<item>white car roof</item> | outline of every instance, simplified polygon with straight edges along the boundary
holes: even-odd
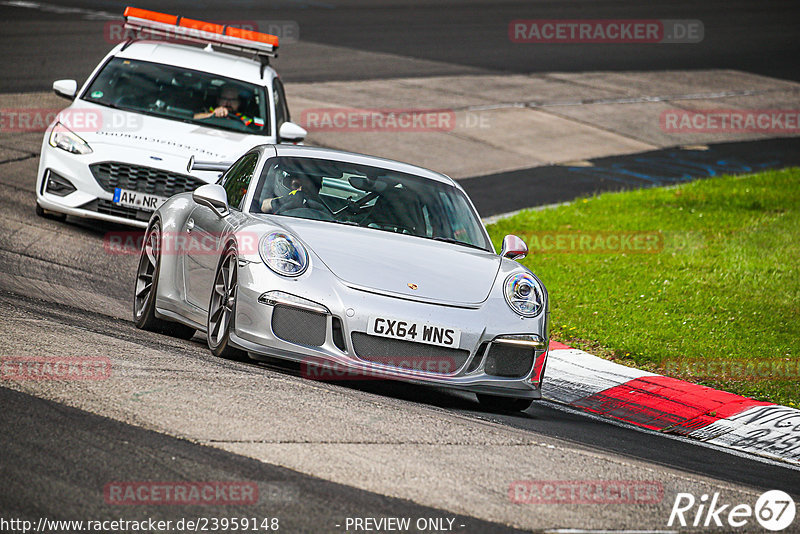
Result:
[[[201,47],[143,40],[133,42],[126,47],[121,45],[111,53],[121,58],[142,60],[211,73],[259,85],[271,85],[272,79],[278,75],[271,67],[265,67],[263,78],[261,76],[261,65],[255,60]]]

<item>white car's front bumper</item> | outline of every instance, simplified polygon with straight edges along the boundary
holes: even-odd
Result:
[[[92,165],[110,162],[125,169],[151,169],[160,173],[157,180],[168,180],[170,176],[188,177],[186,169],[190,154],[183,157],[161,153],[156,155],[149,151],[136,148],[104,144],[93,144],[94,152],[84,155],[73,154],[49,145],[49,129],[44,136],[36,184],[36,202],[42,209],[74,216],[101,220],[145,228],[152,212],[124,207],[113,203],[114,192],[113,187],[103,188],[92,172]],[[77,190],[63,196],[49,191],[47,180],[52,172],[68,180]],[[215,180],[219,173],[203,172],[187,181],[197,186]],[[167,196],[194,189],[181,187],[185,179],[177,178],[179,184],[174,192],[162,196]],[[157,173],[150,171],[151,177]]]

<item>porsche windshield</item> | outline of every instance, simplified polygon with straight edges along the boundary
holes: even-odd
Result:
[[[392,170],[337,161],[308,158],[276,157],[267,161],[261,174],[251,207],[251,212],[319,220],[351,225],[445,241],[492,251],[491,246],[476,215],[463,192],[451,185]]]
[[[82,96],[87,101],[120,109],[148,114],[223,129],[253,134],[269,135],[268,101],[263,87],[216,75],[167,65],[115,57],[105,65]]]

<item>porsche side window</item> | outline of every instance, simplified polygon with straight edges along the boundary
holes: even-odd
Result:
[[[258,160],[258,154],[254,153],[245,155],[232,166],[222,179],[221,184],[226,191],[228,199],[228,203],[231,208],[237,209],[241,209],[240,205],[246,193],[252,179]]]
[[[465,224],[468,219],[468,215],[471,211],[464,196],[459,194],[446,194],[440,191],[439,198],[441,209],[442,224],[445,229],[444,237],[452,238],[465,243],[474,244],[478,244],[482,242],[483,238],[478,232],[476,226]]]

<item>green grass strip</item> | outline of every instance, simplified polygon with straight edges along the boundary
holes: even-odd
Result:
[[[527,210],[489,226],[489,232],[498,249],[505,233],[522,236],[532,250],[523,263],[542,279],[551,294],[551,337],[618,362],[760,399],[793,406],[800,403],[800,169],[795,168],[740,176],[723,176],[694,181],[675,187],[643,189],[579,199],[566,205],[537,211]]]

